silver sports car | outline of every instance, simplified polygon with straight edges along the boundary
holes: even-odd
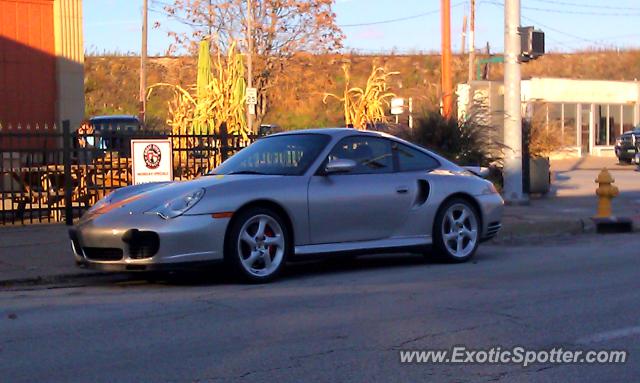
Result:
[[[278,275],[288,259],[314,254],[408,251],[432,252],[449,261],[462,263],[473,256],[480,242],[495,236],[500,228],[503,202],[492,183],[427,150],[387,134],[349,129],[314,129],[272,135],[261,139],[234,155],[209,174],[191,181],[143,184],[121,188],[108,195],[91,208],[70,231],[73,252],[78,263],[88,267],[119,271],[139,271],[190,266],[204,262],[225,260],[239,276],[251,281],[268,281]]]

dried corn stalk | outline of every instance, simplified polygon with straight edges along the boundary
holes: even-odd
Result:
[[[159,87],[170,87],[174,92],[173,99],[168,102],[168,116],[166,122],[171,127],[172,135],[181,137],[174,137],[173,146],[187,149],[202,145],[212,145],[210,137],[196,137],[200,135],[219,135],[222,124],[226,123],[228,134],[243,136],[246,140],[248,133],[245,115],[245,97],[246,87],[243,57],[237,51],[235,42],[229,47],[227,57],[223,58],[219,52],[213,68],[214,72],[207,84],[199,89],[195,85],[185,88],[178,85],[159,83],[152,85],[149,89],[148,98],[152,95],[154,88]],[[184,163],[188,161],[189,151],[175,151],[174,163]],[[218,162],[219,158],[210,158],[210,167]]]
[[[326,105],[328,98],[333,98],[343,103],[345,122],[347,126],[351,125],[358,129],[364,129],[377,123],[383,123],[388,121],[385,112],[389,107],[389,100],[396,95],[388,90],[387,80],[390,76],[398,74],[400,72],[387,72],[385,68],[381,67],[373,67],[365,88],[354,87],[350,87],[350,75],[348,63],[342,66],[345,76],[345,87],[342,97],[331,93],[324,93],[323,101]]]

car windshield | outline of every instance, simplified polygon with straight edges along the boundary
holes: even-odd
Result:
[[[300,175],[304,173],[325,147],[331,138],[327,135],[321,134],[290,134],[262,138],[233,156],[212,171],[210,175],[254,174],[267,175]]]

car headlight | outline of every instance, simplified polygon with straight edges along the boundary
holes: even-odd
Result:
[[[175,218],[183,214],[198,203],[201,200],[205,193],[205,189],[201,188],[194,191],[191,191],[169,201],[157,207],[146,212],[150,214],[156,214],[165,219]]]

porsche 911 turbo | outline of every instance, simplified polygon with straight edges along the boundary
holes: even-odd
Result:
[[[84,214],[69,232],[73,253],[78,264],[85,267],[117,271],[145,271],[197,267],[205,263],[224,261],[241,277],[248,281],[261,282],[272,280],[281,272],[287,261],[309,255],[387,252],[422,252],[439,256],[450,262],[463,262],[473,257],[480,243],[496,235],[501,226],[503,201],[492,183],[428,150],[387,134],[343,128],[324,128],[281,133],[264,137],[237,153],[208,174],[189,181],[139,184],[118,189],[106,196]]]

